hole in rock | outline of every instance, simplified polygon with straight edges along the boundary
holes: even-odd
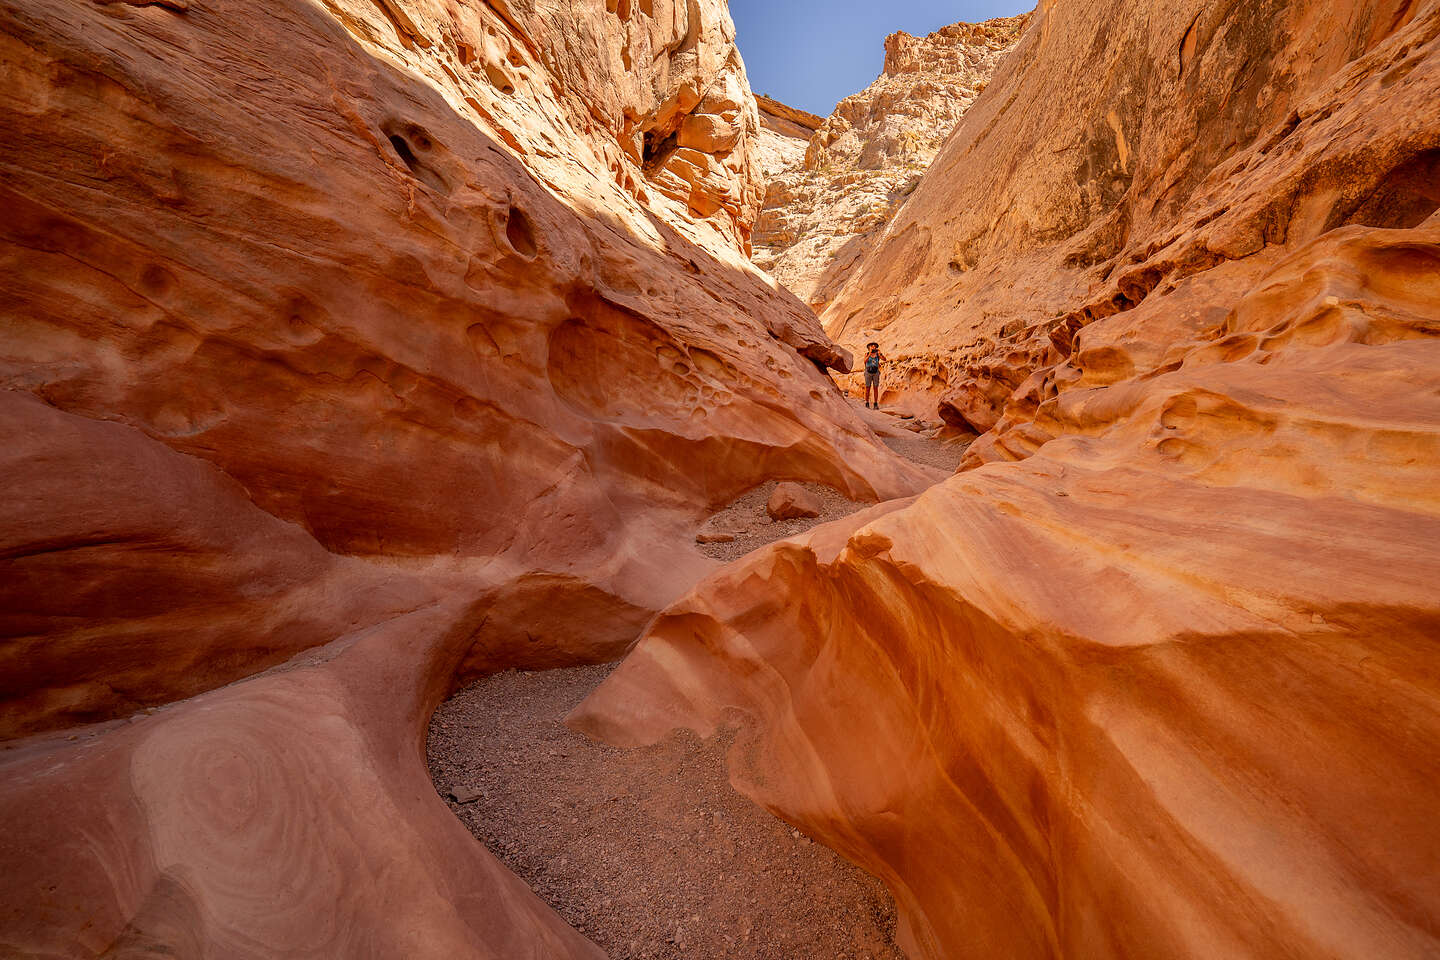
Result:
[[[402,130],[387,124],[383,129],[394,152],[414,177],[438,192],[448,194],[450,190],[448,182],[435,168],[421,158],[420,154],[427,154],[435,150],[435,142],[419,127],[410,126]]]
[[[1346,225],[1359,225],[1382,228],[1408,229],[1420,225],[1440,208],[1440,150],[1431,150],[1420,153],[1391,171],[1381,182],[1378,188],[1344,216],[1338,209],[1325,229]]]
[[[538,253],[538,249],[533,226],[527,215],[517,207],[511,206],[508,211],[505,232],[507,241],[512,249],[526,260],[534,259]]]
[[[656,131],[649,131],[644,134],[643,143],[642,161],[645,172],[649,175],[662,166],[678,148],[678,131],[667,136],[659,136]]]
[[[418,159],[404,138],[398,135],[390,135],[389,140],[394,150],[404,163],[413,171],[418,166]]]
[[[164,267],[158,264],[150,264],[141,272],[140,285],[145,292],[152,295],[161,295],[169,291],[176,281],[174,274]]]
[[[486,63],[483,68],[486,75],[492,84],[501,94],[508,95],[513,94],[516,89],[514,83],[506,71],[494,64]]]
[[[631,5],[631,0],[618,0],[616,11],[617,15],[621,21],[629,21],[632,12]]]

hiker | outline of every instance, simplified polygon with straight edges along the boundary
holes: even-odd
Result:
[[[866,345],[868,350],[864,363],[865,400],[867,408],[871,407],[870,395],[873,387],[874,397],[873,409],[879,410],[880,373],[881,363],[887,359],[879,352],[879,343],[871,342]]]

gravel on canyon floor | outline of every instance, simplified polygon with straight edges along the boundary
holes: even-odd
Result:
[[[923,466],[933,467],[951,475],[959,465],[969,444],[963,441],[945,441],[920,433],[911,433],[907,431],[903,436],[881,436],[885,445],[901,456]]]
[[[468,829],[568,922],[617,960],[780,960],[903,960],[893,941],[896,921],[893,903],[880,882],[737,793],[728,782],[720,737],[707,742],[681,730],[655,746],[623,750],[598,743],[563,726],[563,717],[614,669],[607,665],[531,673],[507,672],[490,677],[452,697],[431,719],[428,744],[430,772],[438,790]]]
[[[771,481],[752,489],[707,519],[697,531],[698,550],[706,556],[726,562],[735,560],[765,544],[801,534],[817,525],[839,519],[872,505],[851,500],[831,487],[816,483],[799,484],[819,498],[822,512],[819,517],[772,521],[766,511],[766,504],[778,483]],[[897,454],[919,465],[935,469],[948,476],[958,467],[969,445],[967,441],[942,439],[938,425],[915,433],[905,427],[913,419],[880,411],[865,411],[865,416],[885,444]],[[861,404],[851,400],[858,413]],[[732,539],[714,540],[717,535]]]
[[[778,483],[771,481],[752,489],[709,518],[701,527],[701,533],[712,536],[720,533],[734,538],[724,542],[699,542],[696,549],[708,557],[727,562],[737,559],[765,544],[800,534],[819,524],[841,518],[871,505],[850,500],[831,487],[815,483],[799,484],[820,499],[821,513],[819,517],[771,521],[765,506]]]
[[[894,942],[896,918],[893,902],[881,882],[735,792],[728,781],[722,739],[704,741],[684,730],[651,747],[623,750],[596,742],[563,726],[563,717],[608,676],[613,664],[533,673],[504,672],[463,690],[439,709],[429,725],[428,756],[432,781],[470,832],[568,922],[618,960],[903,960]],[[699,544],[700,551],[717,560],[732,561],[767,543],[795,535],[867,507],[822,484],[802,484],[820,500],[820,517],[774,521],[765,512],[775,481],[751,490],[709,518],[699,532],[734,539]],[[935,430],[905,430],[906,418],[867,410],[867,420],[891,449],[918,464],[953,473],[967,445],[937,438]]]

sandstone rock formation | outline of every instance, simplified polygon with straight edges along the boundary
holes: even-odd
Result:
[[[1229,5],[1077,0],[1043,4],[1026,35],[826,317],[853,344],[879,334],[892,357],[910,351],[910,389],[949,393],[947,415],[992,430],[972,448],[969,469],[914,499],[888,503],[750,556],[710,578],[666,613],[572,722],[617,743],[646,742],[678,723],[705,733],[738,725],[730,772],[738,788],[884,878],[900,904],[912,957],[1429,957],[1440,953],[1440,677],[1433,668],[1440,612],[1440,240],[1440,3],[1399,0],[1336,4],[1301,0]]]
[[[767,178],[798,168],[803,164],[806,146],[816,130],[823,122],[821,118],[781,103],[758,93],[755,97],[761,126],[757,136],[757,161],[762,175]]]
[[[807,129],[765,124],[777,134],[793,138],[789,150],[770,147],[772,154],[793,157],[791,164],[777,168],[767,160],[763,165],[769,178],[755,237],[755,261],[818,312],[826,306],[908,197],[945,139],[978,96],[1027,23],[1028,15],[972,24],[958,23],[919,39],[901,31],[886,38],[883,73],[870,87],[841,101],[827,119]],[[790,109],[763,98],[760,102],[762,121]]]
[[[1424,4],[1401,0],[1338,4],[1250,3],[1243,13],[1191,4],[1167,10],[1163,23],[1149,23],[1149,6],[1138,2],[1049,6],[942,149],[925,180],[821,317],[829,333],[851,347],[878,338],[901,368],[892,376],[895,387],[946,399],[949,416],[984,430],[998,422],[1008,398],[1035,372],[1070,354],[1076,332],[1093,319],[1130,310],[1159,286],[1167,293],[1197,273],[1240,292],[1278,247],[1292,248],[1344,223],[1414,227],[1434,205],[1426,182],[1434,146],[1425,108],[1413,113],[1396,85],[1409,55],[1399,55],[1399,73],[1371,76],[1353,63],[1415,17]],[[1154,338],[1162,344],[1220,322],[1227,307],[1187,318]],[[1338,85],[1372,83],[1383,89],[1347,99]]]
[[[9,956],[534,956],[594,956],[594,951],[467,839],[427,783],[421,748],[426,716],[456,681],[495,669],[611,659],[652,615],[716,565],[695,549],[693,529],[704,516],[765,479],[814,480],[871,501],[916,492],[927,478],[880,445],[818,368],[849,366],[806,309],[749,266],[743,250],[756,199],[756,117],[723,3],[712,0],[581,3],[535,0],[469,5],[413,0],[131,5],[2,0],[0,191],[0,436],[0,625],[0,766],[0,953]]]

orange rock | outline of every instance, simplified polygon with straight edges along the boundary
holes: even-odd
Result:
[[[1042,5],[1019,44],[955,130],[878,245],[857,264],[822,317],[833,338],[851,349],[879,336],[898,376],[912,366],[924,372],[909,389],[943,395],[974,379],[983,392],[989,371],[1001,365],[1015,372],[1014,385],[1066,358],[1080,329],[1105,318],[1130,312],[1194,279],[1238,263],[1239,269],[1200,281],[1210,292],[1187,298],[1192,306],[1241,297],[1256,273],[1245,265],[1345,224],[1413,228],[1439,200],[1423,182],[1437,144],[1419,8],[1402,0],[1336,4],[1295,0],[1239,14],[1195,1],[1169,6],[1159,22],[1145,0],[1086,0],[1078,5]],[[1158,304],[1126,327],[1163,353],[1172,324]],[[1115,69],[1076,70],[1098,56]],[[1212,326],[1222,318],[1191,313],[1194,322]],[[982,419],[1005,415],[1002,399]],[[1394,40],[1402,32],[1419,48]]]
[[[901,32],[886,38],[884,69],[870,87],[841,101],[829,118],[796,119],[798,111],[759,96],[767,189],[754,235],[755,261],[816,310],[823,310],[910,195],[927,165],[1018,38],[1028,15],[946,27],[920,39]]]
[[[1015,463],[990,463],[904,501],[836,522],[727,566],[658,618],[622,666],[573,716],[574,725],[617,744],[647,743],[680,724],[707,736],[742,717],[730,773],[739,790],[852,858],[888,883],[903,914],[902,946],[914,957],[1213,956],[1221,949],[1259,957],[1314,951],[1342,957],[1428,957],[1439,949],[1440,890],[1429,867],[1440,855],[1433,810],[1440,801],[1440,679],[1430,667],[1440,600],[1440,345],[1432,319],[1440,302],[1440,219],[1422,230],[1340,229],[1279,263],[1233,311],[1224,331],[1192,344],[1172,371],[1060,396],[1043,421],[1057,435]]]
[[[202,8],[10,1],[0,6],[0,59],[8,79],[0,131],[11,144],[0,189],[6,318],[0,354],[0,463],[7,499],[0,507],[0,736],[13,737],[0,761],[0,806],[7,824],[0,884],[0,953],[91,956],[155,949],[188,956],[591,957],[599,954],[473,842],[435,795],[422,761],[425,717],[454,684],[499,668],[603,661],[618,655],[653,615],[715,566],[692,542],[698,520],[776,474],[824,482],[862,500],[914,493],[927,478],[877,443],[822,371],[850,364],[806,309],[746,261],[759,180],[752,153],[758,125],[723,4],[717,2],[465,4],[206,0]],[[723,155],[686,148],[705,168],[678,205],[656,187],[683,124],[699,111],[741,131]]]
[[[1314,956],[1412,958],[1440,955],[1440,826],[1440,677],[1433,668],[1440,604],[1440,258],[1440,6],[1403,3],[1154,4],[1043,2],[1021,44],[956,130],[916,191],[826,313],[827,328],[853,346],[883,330],[895,380],[946,399],[951,415],[998,424],[969,449],[966,471],[929,490],[757,552],[712,576],[656,620],[622,666],[571,718],[576,726],[616,743],[647,743],[680,724],[707,736],[738,722],[730,774],[738,789],[882,877],[898,899],[903,947],[914,957]]]
[[[786,482],[778,484],[767,501],[766,510],[771,520],[782,520],[819,517],[821,510],[821,505],[817,497],[798,484]]]
[[[597,960],[604,954],[572,929],[469,835],[429,784],[422,751],[428,717],[449,688],[449,672],[486,618],[483,608],[451,595],[346,635],[279,670],[119,724],[7,745],[0,810],[7,823],[0,885],[7,952],[53,956],[139,955],[156,952],[192,956],[564,957]]]

